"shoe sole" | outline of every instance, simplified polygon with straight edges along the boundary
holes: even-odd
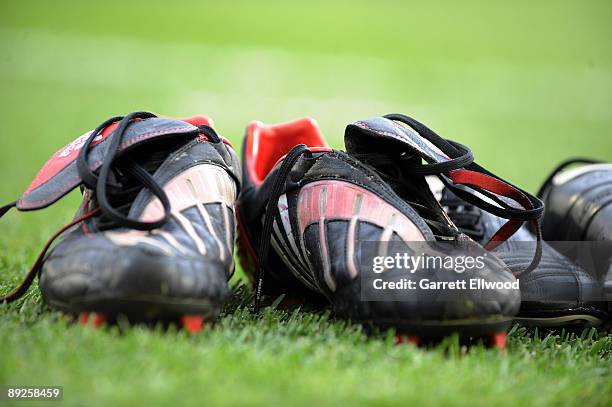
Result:
[[[78,323],[83,326],[92,326],[95,328],[99,328],[107,324],[116,323],[118,319],[117,316],[109,317],[105,313],[91,312],[82,312],[78,314]],[[203,315],[183,315],[178,319],[174,319],[168,322],[175,322],[191,334],[195,334],[200,332],[208,321]]]
[[[74,299],[67,303],[47,299],[47,303],[52,307],[69,314],[78,315],[82,313],[95,313],[103,315],[108,319],[115,319],[117,315],[124,315],[132,322],[171,321],[180,319],[186,316],[196,315],[210,321],[216,318],[220,312],[220,305],[211,301],[200,299],[196,300],[168,299],[167,297],[147,296],[118,297],[112,296],[89,296]]]
[[[596,327],[602,324],[604,320],[591,315],[583,314],[577,314],[575,315],[571,315],[547,318],[543,317],[537,318],[538,317],[531,318],[519,317],[514,319],[514,321],[522,325],[532,327],[545,327],[549,328],[554,327],[564,327],[568,326],[579,327]]]
[[[506,345],[506,333],[512,322],[511,318],[503,317],[498,318],[491,318],[487,320],[477,319],[466,319],[447,321],[425,321],[411,322],[392,320],[383,320],[379,319],[375,322],[370,321],[366,322],[383,329],[393,328],[397,331],[395,344],[402,344],[407,343],[415,345],[429,344],[438,342],[444,338],[455,334],[459,336],[460,342],[464,344],[471,344],[475,343],[480,339],[488,346],[504,350]]]
[[[506,317],[492,318],[486,320],[478,319],[464,319],[444,321],[435,321],[437,320],[407,322],[407,321],[384,319],[378,319],[375,321],[361,321],[362,323],[371,324],[383,329],[388,329],[393,328],[399,333],[403,335],[412,335],[428,339],[440,339],[453,334],[459,334],[460,337],[484,337],[504,331],[508,329],[512,323],[512,318]]]

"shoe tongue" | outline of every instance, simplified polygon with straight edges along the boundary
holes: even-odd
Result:
[[[430,163],[449,161],[450,158],[437,147],[420,135],[417,131],[406,125],[383,117],[376,117],[374,118],[357,121],[347,126],[344,138],[346,151],[350,154],[360,154],[377,153],[398,155],[405,151],[412,152],[417,154]]]
[[[378,172],[400,197],[415,207],[422,216],[434,222],[431,226],[437,235],[454,236],[456,229],[446,217],[431,191],[424,175],[406,173],[402,171],[400,160],[407,159],[420,161],[419,157],[430,163],[444,162],[449,160],[448,156],[416,131],[408,126],[383,117],[378,117],[355,122],[347,126],[344,139],[346,151],[361,161],[372,166]],[[403,156],[406,152],[408,157]]]
[[[76,160],[83,145],[92,132],[88,132],[82,135],[55,153],[42,168],[26,191],[17,202],[17,208],[21,210],[34,210],[48,206],[55,202],[82,183],[78,172]],[[119,155],[141,146],[166,137],[196,137],[199,129],[195,125],[183,120],[164,118],[149,118],[132,122],[123,135],[122,141],[119,148]],[[91,144],[88,155],[88,160],[91,170],[95,171],[100,168],[104,160],[111,135],[117,126],[117,122],[106,128]]]

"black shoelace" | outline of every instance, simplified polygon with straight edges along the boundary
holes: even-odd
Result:
[[[97,204],[84,214],[63,227],[51,237],[20,285],[10,293],[0,297],[0,302],[13,302],[25,294],[39,272],[46,253],[55,239],[73,226],[96,216],[100,221],[100,229],[107,229],[115,227],[124,227],[144,231],[152,230],[163,226],[170,217],[170,201],[164,190],[155,180],[148,170],[129,156],[119,157],[119,149],[125,133],[129,126],[136,120],[158,117],[151,112],[134,112],[122,117],[118,116],[108,119],[93,130],[81,149],[77,158],[77,169],[85,188],[93,191],[92,198]],[[143,188],[148,189],[162,204],[165,213],[159,220],[145,222],[126,216],[134,199]],[[109,126],[118,121],[116,129],[111,133],[101,167],[98,171],[92,171],[88,163],[88,152],[93,140]],[[216,143],[220,142],[220,138],[210,126],[199,126],[198,131],[207,136],[210,141]],[[147,163],[153,170],[164,161],[165,157],[155,157]],[[14,201],[0,208],[0,218],[18,203]]]
[[[495,195],[481,188],[475,187],[470,187],[473,189],[495,201],[499,206],[490,203],[468,191],[453,184],[445,177],[439,177],[444,184],[456,195],[465,201],[477,206],[484,210],[502,218],[520,221],[526,221],[539,220],[543,213],[544,206],[542,201],[516,186],[502,179],[474,162],[472,157],[472,162],[462,168],[483,174],[496,179],[524,194],[534,208],[528,209],[526,208],[518,209],[501,200]],[[407,124],[434,145],[451,158],[451,160],[440,164],[448,164],[448,171],[456,169],[457,162],[454,159],[466,154],[460,149],[455,146],[462,146],[458,143],[443,138],[423,124],[414,119],[402,114],[388,114],[383,117]],[[434,175],[441,176],[445,171],[437,171],[429,172],[425,169],[437,164],[429,164],[421,166],[426,168],[424,169],[422,175]],[[413,171],[415,170],[407,167],[407,170]]]
[[[442,238],[451,237],[456,235],[460,232],[452,225],[442,219],[440,208],[434,198],[428,199],[427,192],[422,190],[430,188],[424,180],[415,179],[415,174],[419,177],[438,174],[438,166],[434,164],[427,165],[415,164],[420,161],[420,157],[415,154],[400,153],[396,155],[377,153],[354,153],[350,155],[367,166],[379,176],[406,202],[417,211],[422,218],[432,229],[437,237]],[[451,165],[443,167],[441,171],[463,168],[461,161],[454,161]],[[460,160],[473,159],[469,150]]]
[[[111,177],[113,165],[116,161],[123,135],[132,121],[138,119],[145,119],[157,116],[148,112],[133,112],[124,117],[114,117],[104,122],[93,131],[85,142],[79,153],[77,160],[77,167],[84,186],[94,191],[98,206],[104,216],[118,225],[142,231],[152,230],[160,227],[166,223],[170,215],[170,202],[164,190],[144,168],[128,157],[123,158],[120,171],[129,176],[138,183],[141,188],[147,188],[154,196],[158,198],[163,207],[164,213],[160,219],[148,222],[130,218],[112,205],[109,199],[111,193],[120,194],[126,187],[120,183],[112,182]],[[106,156],[97,174],[90,169],[87,158],[90,145],[96,137],[100,135],[105,128],[118,121],[118,125],[112,135],[106,150]]]
[[[300,144],[291,149],[284,158],[272,181],[271,193],[265,210],[262,231],[260,235],[260,242],[258,250],[258,263],[256,275],[255,312],[259,313],[261,305],[263,285],[265,274],[265,268],[270,248],[275,214],[278,209],[278,200],[284,191],[287,178],[296,162],[303,154],[312,154],[306,145]]]
[[[542,201],[519,188],[496,176],[474,162],[474,158],[470,149],[462,144],[449,140],[444,139],[423,124],[412,118],[401,114],[387,114],[385,118],[406,124],[448,156],[449,160],[445,162],[421,164],[421,157],[410,152],[404,152],[393,161],[394,165],[399,167],[395,172],[387,173],[386,178],[392,177],[392,182],[401,185],[405,185],[410,176],[417,176],[435,175],[458,197],[468,203],[478,207],[500,217],[516,222],[533,222],[537,240],[536,248],[533,259],[529,266],[519,274],[524,275],[536,268],[540,261],[542,251],[541,242],[542,238],[539,220],[542,216],[544,207]],[[521,209],[515,207],[491,192],[476,185],[469,185],[468,188],[478,192],[496,203],[497,205],[488,202],[471,192],[464,186],[455,185],[446,175],[455,170],[468,170],[496,180],[513,189],[523,197],[528,204]],[[419,203],[408,201],[422,215],[427,223],[444,231],[452,232],[452,229],[436,221],[437,209],[424,207]],[[499,232],[506,228],[510,229],[515,228],[513,224],[507,223]],[[372,155],[374,160],[380,159],[385,166],[385,159]]]

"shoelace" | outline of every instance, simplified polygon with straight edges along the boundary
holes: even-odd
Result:
[[[77,169],[85,187],[94,191],[92,199],[97,202],[97,206],[69,223],[57,231],[47,242],[37,257],[37,259],[18,287],[9,293],[0,297],[0,302],[13,302],[25,294],[39,272],[45,256],[54,241],[67,230],[74,226],[95,216],[102,216],[108,219],[113,226],[122,226],[143,231],[153,230],[164,225],[170,217],[170,202],[166,193],[147,170],[128,157],[121,158],[121,170],[126,172],[131,180],[136,181],[137,186],[125,190],[125,185],[111,181],[112,171],[118,157],[119,149],[125,132],[131,123],[137,120],[158,117],[151,112],[134,112],[123,117],[119,116],[108,119],[97,127],[90,135],[82,147],[77,158]],[[160,200],[164,209],[164,214],[160,219],[149,222],[145,222],[131,218],[121,212],[127,210],[135,197],[144,187]],[[118,121],[116,129],[112,132],[102,165],[97,173],[91,170],[87,162],[88,151],[94,139],[98,136],[109,126]],[[205,134],[209,141],[216,143],[220,142],[220,138],[210,126],[198,126],[199,133]],[[120,208],[114,207],[110,202],[110,197],[112,195],[126,195],[132,199]],[[16,205],[18,201],[14,201],[0,208],[0,218]]]
[[[464,202],[452,194],[448,189],[443,189],[442,196],[440,202],[442,206],[447,208],[450,216],[452,220],[463,232],[476,241],[481,241],[485,235],[485,231],[481,220],[482,211],[475,206]]]
[[[395,159],[388,154],[374,153],[353,153],[352,156],[360,162],[376,173],[393,189],[397,192],[400,197],[414,208],[428,225],[433,229],[442,233],[434,235],[441,237],[454,236],[460,232],[454,226],[439,220],[441,212],[437,205],[431,202],[431,205],[420,203],[427,201],[418,187],[410,189],[409,193],[405,193],[399,189],[409,185],[414,185],[413,180],[409,179],[406,175],[428,175],[437,174],[436,167],[421,169],[428,165],[414,164],[408,161],[416,158],[420,159],[416,154],[412,155],[402,153]],[[464,167],[460,162],[455,161],[452,165],[444,168],[450,168],[450,170]],[[426,182],[422,182],[422,187],[429,188]],[[421,202],[416,201],[417,195],[422,198]],[[471,151],[464,156],[471,157]]]
[[[255,303],[254,308],[256,313],[259,313],[261,305],[263,285],[265,274],[265,266],[269,253],[275,214],[278,209],[278,201],[283,192],[288,177],[294,165],[301,156],[305,154],[311,154],[310,150],[305,144],[300,144],[291,149],[286,155],[272,181],[271,193],[265,210],[262,230],[258,252],[258,263],[256,275],[256,282]]]
[[[99,214],[100,210],[98,207],[97,209],[77,218],[61,228],[48,240],[44,247],[40,252],[31,268],[22,281],[14,290],[7,294],[0,297],[0,303],[5,302],[10,303],[22,297],[27,291],[33,282],[41,266],[45,256],[48,250],[56,239],[67,230],[78,224],[91,218]],[[12,207],[10,204],[0,209],[0,217]]]
[[[572,158],[561,162],[557,167],[556,166],[543,183],[538,192],[537,195],[538,198],[542,198],[544,192],[550,185],[555,176],[564,170],[568,167],[572,165],[579,164],[599,164],[603,162],[601,161],[584,158]]]
[[[95,197],[102,214],[121,226],[143,231],[152,230],[160,227],[166,223],[170,215],[170,201],[163,189],[146,170],[131,159],[125,159],[123,169],[156,197],[160,200],[165,214],[159,219],[154,221],[145,222],[130,218],[112,206],[109,200],[109,192],[114,191],[121,191],[124,185],[111,183],[110,179],[112,166],[116,159],[123,136],[132,120],[152,118],[157,116],[148,112],[133,112],[124,117],[114,117],[104,122],[92,132],[80,151],[77,160],[77,167],[84,186],[95,191]],[[96,137],[100,135],[105,128],[117,121],[119,121],[107,148],[106,155],[98,174],[90,169],[87,158],[90,145]]]
[[[533,259],[528,267],[516,275],[524,275],[535,269],[540,262],[542,251],[542,239],[539,221],[543,213],[544,206],[542,201],[519,188],[496,176],[474,162],[474,158],[469,148],[453,141],[444,139],[423,124],[412,118],[401,114],[390,114],[383,116],[388,119],[401,122],[408,125],[448,156],[450,160],[439,163],[417,164],[402,166],[402,170],[413,174],[438,176],[446,186],[461,199],[493,214],[508,220],[493,236],[485,246],[486,250],[492,250],[515,233],[521,227],[524,222],[531,222],[536,234],[536,247]],[[522,209],[516,208],[499,197],[508,198],[521,205]],[[493,204],[466,189],[466,187],[483,195],[498,204]]]

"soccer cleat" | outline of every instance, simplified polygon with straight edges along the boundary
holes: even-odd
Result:
[[[348,154],[329,148],[313,119],[302,119],[273,126],[252,121],[247,128],[243,149],[243,185],[237,210],[239,226],[239,252],[243,268],[255,282],[257,310],[263,295],[277,296],[283,293],[303,299],[309,304],[329,304],[336,315],[353,321],[384,328],[394,328],[398,333],[415,338],[440,338],[457,331],[463,336],[484,337],[507,329],[520,304],[519,290],[503,289],[493,291],[492,298],[482,299],[472,292],[467,292],[459,298],[436,301],[435,296],[423,291],[399,290],[381,293],[379,298],[367,299],[360,289],[371,286],[377,275],[366,267],[372,263],[372,251],[364,249],[366,243],[373,242],[376,253],[395,254],[398,246],[408,251],[416,244],[435,242],[440,229],[450,230],[455,243],[465,238],[448,220],[433,197],[427,219],[402,197],[370,167]],[[516,280],[502,263],[490,256],[485,260],[486,270],[457,274],[428,269],[421,274],[401,273],[397,270],[389,270],[384,274],[388,280],[398,282],[403,278],[414,281],[423,276],[435,281],[478,278],[489,282],[511,283]]]
[[[586,271],[556,250],[546,242],[542,242],[542,252],[540,262],[536,268],[530,272],[519,276],[522,299],[521,308],[515,320],[521,324],[545,327],[578,326],[598,326],[606,317],[605,306],[602,302],[602,285]],[[447,189],[443,189],[441,202],[454,222],[467,234],[477,241],[487,241],[500,226],[504,220],[463,201]],[[530,259],[536,243],[536,236],[528,227],[523,226],[509,239],[495,249],[494,253],[506,263],[511,270],[518,273]]]
[[[74,221],[62,229],[50,240],[21,286],[0,300],[10,302],[22,296],[39,273],[42,297],[51,307],[79,316],[82,324],[92,320],[96,326],[121,314],[127,316],[130,321],[181,320],[188,330],[194,332],[201,329],[202,320],[215,318],[229,293],[227,282],[234,269],[233,252],[235,229],[234,205],[240,186],[239,162],[229,143],[215,133],[208,118],[199,116],[183,120],[157,117],[150,113],[139,112],[107,120],[93,131],[85,134],[56,153],[41,170],[29,188],[17,202],[4,206],[1,215],[14,206],[23,211],[40,209],[50,205],[75,188],[81,186],[83,201]],[[61,235],[59,242],[46,253],[53,240]]]
[[[582,246],[594,261],[595,276],[604,282],[605,292],[609,307],[612,312],[612,170],[612,163],[599,163],[592,160],[578,159],[570,159],[560,164],[549,176],[540,189],[539,195],[547,205],[543,219],[542,228],[544,238],[553,242],[558,246],[566,246],[560,241],[575,242],[590,242]],[[574,261],[580,261],[579,251],[575,250],[569,253]],[[570,169],[565,169],[574,164],[587,164],[576,168]]]
[[[432,192],[444,190],[442,201],[453,223],[473,239],[482,244],[504,262],[513,273],[520,278],[522,301],[517,321],[542,326],[579,325],[597,325],[606,317],[601,305],[601,286],[589,275],[542,241],[537,221],[544,207],[540,200],[492,175],[469,160],[461,164],[460,159],[469,155],[466,147],[454,142],[446,143],[424,125],[404,115],[389,115],[385,117],[358,122],[348,128],[345,138],[347,151],[377,169],[397,193],[433,222],[444,223],[443,215],[433,219],[429,214],[435,206],[430,195],[430,187],[438,185]],[[448,169],[449,158],[458,164]],[[428,177],[429,185],[425,182],[424,175],[437,175],[437,177]],[[420,160],[425,160],[428,164],[423,166]]]

